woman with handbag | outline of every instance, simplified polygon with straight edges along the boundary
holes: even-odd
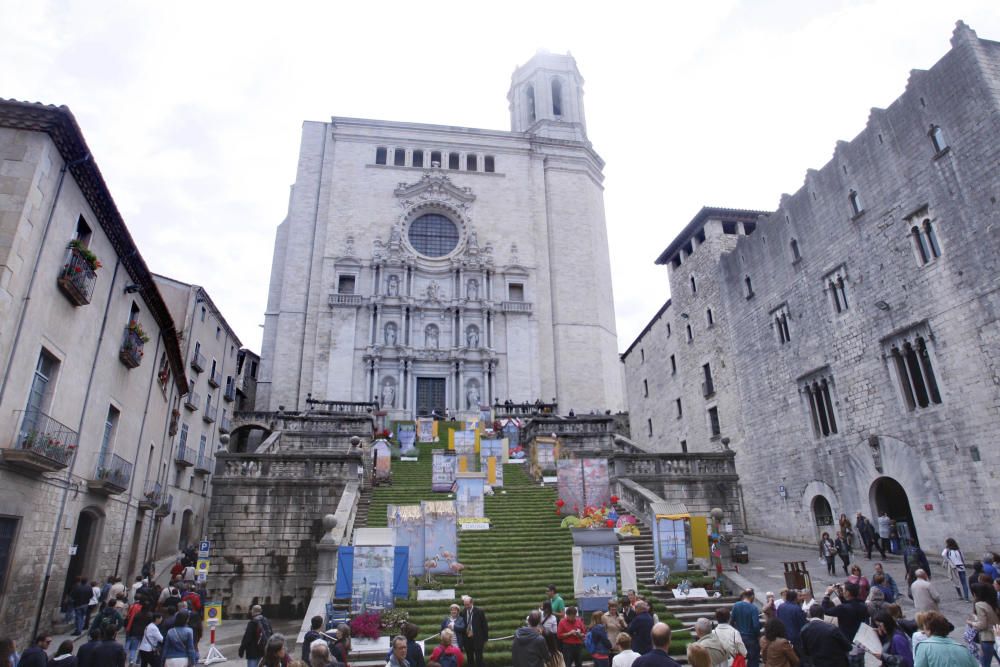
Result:
[[[968,602],[970,598],[969,587],[966,572],[964,557],[956,541],[952,538],[946,538],[946,548],[942,552],[943,563],[949,572],[949,577],[955,586],[956,590],[960,596]],[[956,577],[962,586],[959,586],[955,581]]]
[[[821,538],[819,545],[820,555],[824,561],[829,575],[836,576],[836,570],[835,561],[837,553],[837,548],[835,543],[830,537],[829,532],[823,532]]]
[[[174,626],[168,630],[163,642],[163,667],[193,667],[196,663],[198,658],[194,642],[194,633],[188,626],[188,613],[178,613],[175,618]]]
[[[139,645],[139,651],[140,667],[159,667],[160,663],[160,647],[163,642],[163,636],[158,625],[162,622],[162,614],[158,613],[154,613],[149,623],[145,626],[142,639]]]
[[[1000,616],[998,612],[996,596],[991,585],[976,583],[971,588],[974,601],[974,613],[967,621],[968,625],[975,631],[980,650],[979,660],[981,667],[991,667],[995,654],[995,640],[994,627],[1000,624]]]

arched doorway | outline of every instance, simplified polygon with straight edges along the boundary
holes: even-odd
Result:
[[[181,550],[186,549],[191,543],[191,533],[193,521],[193,511],[190,509],[185,509],[182,515],[182,521],[178,545]]]
[[[84,576],[91,580],[96,577],[95,565],[91,556],[100,540],[101,516],[95,509],[83,509],[78,517],[76,529],[71,547],[71,555],[66,575],[65,586],[67,591],[75,582],[77,577]]]
[[[919,543],[909,502],[905,489],[894,479],[890,477],[879,477],[872,485],[870,492],[870,498],[873,509],[872,521],[875,522],[877,517],[884,511],[890,519],[896,522],[897,530],[902,544],[908,542]]]
[[[255,451],[260,445],[265,440],[271,435],[271,431],[260,426],[251,424],[238,427],[229,435],[228,452],[239,453],[246,453]]]

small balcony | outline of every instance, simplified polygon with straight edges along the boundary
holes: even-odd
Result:
[[[191,367],[196,371],[200,373],[204,371],[206,364],[206,359],[204,355],[199,351],[195,351],[195,352],[190,362]]]
[[[181,467],[188,467],[192,466],[196,463],[197,453],[192,449],[183,443],[177,449],[174,460],[177,465]]]
[[[149,480],[144,484],[143,492],[138,501],[138,506],[141,511],[148,511],[156,509],[162,502],[163,495],[161,485],[156,480]]]
[[[328,295],[328,305],[331,307],[357,307],[362,305],[364,297],[362,295],[352,294],[344,294],[334,293]]]
[[[214,465],[215,461],[213,457],[205,454],[199,454],[194,469],[196,473],[205,474],[211,474],[214,470]]]
[[[232,402],[236,399],[236,394],[235,383],[229,383],[226,388],[223,394],[223,399],[228,402]]]
[[[530,302],[516,301],[503,301],[501,304],[501,310],[505,313],[519,313],[532,314],[532,305]]]
[[[105,453],[99,462],[93,478],[87,480],[88,489],[94,493],[107,496],[118,495],[125,492],[128,488],[133,471],[133,464],[115,454]]]
[[[703,397],[708,398],[715,394],[714,383],[710,380],[702,382],[702,387]]]
[[[184,402],[184,407],[191,411],[195,411],[199,409],[200,405],[200,395],[195,390],[191,390],[185,395]]]
[[[218,428],[220,433],[231,433],[232,429],[232,419],[224,414],[219,421],[219,425]]]
[[[3,449],[3,460],[9,465],[35,473],[60,471],[67,467],[77,447],[78,433],[38,410],[16,411],[21,425],[11,448]]]
[[[208,381],[209,385],[214,388],[218,388],[221,384],[222,377],[221,376],[221,372],[217,370],[210,374]]]
[[[206,410],[204,411],[202,416],[204,422],[210,424],[215,422],[216,418],[214,412],[211,408],[212,407],[210,404],[206,406]]]
[[[83,306],[90,304],[96,281],[97,274],[94,265],[97,261],[93,254],[84,248],[72,246],[67,250],[67,258],[58,276],[57,283],[64,295],[76,306]]]
[[[143,346],[147,339],[141,328],[137,324],[133,324],[126,327],[120,352],[119,358],[125,366],[131,369],[137,368],[141,363],[143,355]]]
[[[167,495],[165,499],[161,497],[161,503],[157,507],[155,511],[155,515],[162,518],[170,514],[172,510],[173,500],[173,495]]]

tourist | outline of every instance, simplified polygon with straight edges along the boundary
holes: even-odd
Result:
[[[137,601],[137,594],[140,589],[144,587],[144,577],[141,575],[137,575],[134,582],[130,587],[129,594],[129,599],[134,602]]]
[[[562,597],[557,592],[556,586],[553,584],[549,584],[547,588],[547,595],[552,607],[552,613],[560,620],[564,617],[566,605]]]
[[[440,636],[441,643],[431,652],[430,661],[436,661],[444,667],[462,667],[463,659],[462,653],[455,645],[455,632],[447,628],[441,631]],[[538,663],[532,663],[526,662],[525,665],[531,664],[535,667],[542,667],[545,653],[543,649],[539,654],[540,656]],[[544,641],[536,630],[534,635],[544,648]],[[517,636],[515,632],[515,645],[517,642]],[[519,631],[523,629],[528,628],[519,628]]]
[[[542,604],[541,608],[542,622],[542,631],[553,635],[557,633],[559,619],[553,612],[550,600],[545,600]]]
[[[879,539],[879,547],[884,559],[886,550],[891,552],[890,543],[893,523],[884,510],[883,510],[876,519],[877,523],[877,531]]]
[[[594,667],[610,667],[610,654],[613,646],[603,622],[604,613],[600,611],[593,611],[591,618],[591,625],[588,631],[590,638],[589,651],[594,663]]]
[[[712,622],[707,618],[702,617],[697,619],[694,626],[694,633],[696,640],[692,645],[696,644],[708,655],[708,664],[712,666],[723,666],[729,664],[730,655],[725,650],[718,636],[713,633],[712,628]]]
[[[688,664],[692,667],[714,667],[711,655],[705,647],[700,644],[694,643],[687,645],[687,658]]]
[[[463,638],[465,634],[465,619],[460,613],[460,607],[456,604],[452,604],[449,610],[449,614],[441,623],[441,630],[448,629],[454,632],[456,639],[456,644],[460,651],[463,647]]]
[[[409,621],[404,621],[401,625],[401,634],[407,639],[407,652],[406,659],[411,667],[425,667],[425,662],[423,648],[417,643],[416,639],[419,633],[419,626]]]
[[[845,513],[841,513],[838,524],[840,529],[839,533],[846,539],[850,549],[853,549],[855,543],[854,540],[854,534],[850,520]]]
[[[848,667],[848,654],[852,647],[851,643],[840,629],[832,624],[825,621],[825,614],[821,604],[814,604],[809,611],[809,620],[801,632],[803,658],[811,663],[815,667]]]
[[[89,663],[95,667],[126,667],[127,661],[127,655],[123,646],[115,639],[119,628],[109,625],[101,628],[101,640],[92,653]],[[164,662],[164,667],[175,667],[175,663]],[[86,667],[85,663],[77,657],[81,667]]]
[[[898,628],[902,631],[910,638],[913,634],[917,629],[917,625],[914,619],[906,619],[903,614],[901,606],[895,602],[891,604],[886,604],[884,608],[892,617],[895,621]]]
[[[632,641],[631,636],[625,631],[618,633],[616,640],[616,646],[617,652],[612,661],[612,667],[632,667],[633,662],[641,655],[631,649]]]
[[[627,625],[631,623],[637,613],[635,607],[639,600],[634,590],[629,589],[626,593],[626,597],[621,602],[622,607],[621,612]]]
[[[86,581],[84,577],[78,577],[76,583],[70,591],[70,597],[74,612],[75,634],[78,636],[84,633],[84,629],[88,624],[86,621],[89,602],[92,596],[92,589]]]
[[[796,651],[801,651],[800,632],[802,628],[807,623],[807,618],[805,613],[797,603],[798,595],[797,591],[791,589],[786,593],[785,602],[777,611],[777,620],[781,621],[783,625],[783,636],[793,645]]]
[[[78,667],[91,667],[96,665],[93,658],[95,652],[100,643],[100,632],[96,630],[91,630],[88,637],[88,641],[79,647],[76,654],[77,658]],[[155,667],[159,667],[159,662],[158,660]]]
[[[309,660],[302,661],[309,667],[330,667],[336,664],[332,657],[329,646],[321,637],[306,645],[308,652]]]
[[[126,638],[125,645],[126,650],[129,656],[129,664],[138,664],[138,652],[145,628],[152,616],[151,611],[141,603],[136,601],[129,609],[126,616],[125,627]]]
[[[608,602],[608,611],[603,614],[602,621],[612,646],[611,655],[612,659],[617,652],[617,638],[618,634],[626,629],[627,625],[623,617],[619,612],[615,601],[612,597]]]
[[[899,589],[893,577],[889,573],[885,571],[882,562],[875,562],[872,580],[874,585],[876,577],[881,575],[884,580],[882,585],[886,588],[882,590],[885,594],[887,588],[889,594],[886,595],[886,600],[891,603],[896,601],[899,595]]]
[[[560,648],[558,642],[556,634],[543,633],[543,637],[546,643],[546,648],[548,652],[548,656],[545,662],[545,667],[565,667],[565,662]]]
[[[881,660],[884,655],[896,656],[899,667],[913,667],[913,658],[910,640],[897,626],[894,618],[886,611],[882,611],[873,620],[873,624],[883,645],[883,651],[875,655]]]
[[[14,640],[10,638],[0,639],[0,667],[16,667],[18,659],[18,655],[16,651],[16,646]]]
[[[877,547],[883,560],[887,558],[881,546],[875,529],[872,524],[862,513],[858,512],[856,516],[856,529],[865,548],[866,554],[866,558],[870,560],[872,548]]]
[[[264,656],[269,639],[273,633],[270,623],[263,614],[261,605],[252,605],[250,612],[250,617],[238,650],[238,657],[247,659],[247,667],[257,667]]]
[[[917,612],[939,611],[940,596],[933,584],[931,583],[925,570],[921,569],[917,569],[914,573],[915,578],[910,588],[915,608]]]
[[[407,651],[407,641],[405,637],[397,635],[391,640],[391,652],[386,667],[411,667],[406,659]]]
[[[351,636],[350,627],[345,623],[339,623],[335,632],[335,640],[331,647],[331,652],[335,660],[345,665],[348,665],[348,656],[351,650]]]
[[[158,667],[159,663],[159,648],[164,639],[158,626],[162,622],[163,618],[162,614],[158,613],[154,613],[144,627],[142,639],[139,644],[138,651],[140,662],[140,667]]]
[[[285,641],[285,637],[278,633],[273,633],[268,640],[265,649],[264,655],[260,663],[260,667],[289,667],[291,661],[289,656],[286,651]],[[403,662],[409,667],[408,663]]]
[[[961,598],[968,601],[970,595],[968,581],[966,575],[964,558],[960,549],[957,543],[954,539],[949,537],[946,541],[945,549],[942,552],[943,561],[948,570],[949,577],[955,587],[957,592]]]
[[[852,548],[850,542],[845,538],[841,532],[838,532],[835,544],[837,555],[840,558],[845,575],[849,575],[848,568],[852,552]]]
[[[841,602],[838,606],[831,601],[831,596],[836,589],[832,586],[827,588],[826,593],[822,601],[822,608],[826,615],[837,618],[839,627],[847,638],[853,641],[860,625],[870,619],[865,602],[859,597],[859,585],[849,582],[841,586],[838,592]]]
[[[73,655],[74,645],[72,640],[67,639],[61,642],[55,653],[49,663],[49,667],[77,667],[77,658]]]
[[[799,601],[800,599],[800,606],[805,614],[808,614],[808,609],[816,602],[810,589],[805,589],[800,592]]]
[[[582,649],[586,632],[586,628],[583,622],[577,615],[577,607],[571,606],[566,609],[565,617],[558,623],[557,637],[561,643],[562,651],[566,667],[582,667]]]
[[[819,544],[819,549],[820,555],[825,561],[829,575],[834,576],[836,573],[835,561],[837,552],[836,544],[830,537],[829,532],[823,532]]]
[[[857,585],[859,589],[858,597],[862,600],[867,599],[870,589],[870,583],[868,579],[863,576],[861,568],[859,565],[855,564],[850,567],[850,574],[847,579],[847,583],[853,583]]]
[[[197,654],[193,630],[188,626],[189,620],[188,612],[177,612],[173,625],[166,634],[163,641],[163,667],[185,667],[190,664],[197,662]]]
[[[741,594],[739,601],[733,605],[731,612],[731,624],[740,634],[746,650],[747,667],[759,667],[759,657],[760,617],[757,607],[753,603],[755,595],[753,589],[745,589]]]
[[[767,622],[764,628],[764,634],[760,639],[760,659],[766,667],[796,667],[799,663],[799,659],[795,649],[786,634],[786,626],[780,618],[775,618]],[[794,604],[795,609],[801,613],[801,609]],[[791,607],[794,605],[783,605],[783,607]]]
[[[88,602],[87,615],[87,624],[90,624],[92,618],[99,609],[101,600],[101,594],[102,588],[96,580],[90,581],[91,597]]]
[[[649,652],[641,656],[633,662],[633,667],[679,667],[679,664],[670,657],[668,652],[671,638],[671,630],[669,626],[661,622],[655,624],[651,631],[651,638],[653,649]]]
[[[926,619],[931,612],[918,612],[915,616],[915,620],[917,628],[915,632],[911,636],[911,645],[914,652],[919,644],[930,636],[930,635],[926,628]]]
[[[984,555],[982,560],[984,573],[988,575],[991,579],[992,582],[1000,578],[1000,569],[999,571],[995,564],[996,560],[996,555],[991,552],[986,552]]]
[[[995,640],[994,627],[1000,624],[1000,616],[998,612],[996,598],[992,587],[983,583],[975,583],[971,588],[974,601],[973,615],[966,621],[977,633],[981,651],[980,663],[982,667],[989,667],[992,663],[994,656]]]
[[[777,605],[775,594],[768,590],[765,594],[765,603],[762,609],[762,614],[767,621],[776,617]]]
[[[466,623],[464,648],[469,667],[484,667],[483,656],[483,651],[488,639],[488,623],[485,613],[479,608],[474,606],[474,601],[470,596],[466,595],[462,597],[464,607],[463,614]]]
[[[635,616],[629,625],[627,631],[631,638],[633,650],[641,655],[648,653],[653,649],[651,636],[651,632],[655,622],[649,611],[649,606],[644,600],[637,600],[635,606]]]
[[[953,627],[941,613],[934,611],[927,614],[925,618],[925,626],[930,636],[926,639],[920,642],[914,651],[914,667],[977,667],[977,662],[966,647],[952,640],[947,636]]]
[[[315,640],[323,640],[323,636],[321,633],[324,623],[324,616],[317,615],[310,618],[310,630],[305,633],[302,644],[302,660],[310,665],[310,655],[312,644]]]
[[[737,629],[730,624],[731,618],[731,612],[729,608],[723,607],[719,607],[714,612],[716,624],[713,634],[717,637],[729,660],[740,654],[745,657],[749,654],[741,634]]]
[[[540,611],[534,609],[528,616],[527,625],[519,628],[515,631],[512,647],[512,667],[544,667],[548,652],[545,640],[542,634],[542,616]],[[435,660],[440,646],[431,654],[431,660]],[[460,655],[456,667],[461,667]]]
[[[36,636],[34,643],[21,654],[19,662],[17,663],[18,667],[47,667],[48,663],[48,656],[46,652],[52,640],[51,634],[43,633]]]
[[[927,574],[929,579],[931,576],[931,569],[926,555],[920,547],[911,542],[904,548],[903,553],[904,568],[908,573],[917,569],[923,569]]]
[[[891,587],[887,582],[885,573],[877,573],[873,576],[871,593],[877,590],[881,592],[883,598],[887,604],[891,604],[895,602],[895,595]]]
[[[869,595],[865,602],[868,611],[869,617],[873,619],[879,613],[886,609],[887,605],[885,601],[883,592],[878,588],[873,588],[869,593]]]

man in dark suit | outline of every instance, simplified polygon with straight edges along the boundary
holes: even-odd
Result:
[[[822,602],[822,609],[826,615],[837,618],[839,627],[846,638],[852,641],[862,623],[867,622],[869,617],[867,606],[859,597],[860,590],[858,584],[851,582],[844,584],[840,593],[842,600],[841,605],[834,605],[830,598],[834,591],[834,587],[828,587]]]
[[[636,615],[634,619],[629,623],[627,630],[632,639],[632,650],[642,655],[648,653],[653,650],[653,646],[651,636],[651,632],[654,626],[654,619],[650,613],[648,604],[642,600],[638,600],[635,605]]]
[[[807,660],[811,660],[814,667],[848,667],[848,654],[852,645],[838,627],[824,621],[824,609],[818,604],[813,604],[809,610],[809,620],[802,629],[800,635],[803,657]]]
[[[632,667],[680,667],[678,663],[669,657],[668,653],[671,637],[671,630],[669,626],[664,623],[657,623],[652,627],[651,634],[651,640],[654,647],[651,651],[639,657],[632,663]]]
[[[807,621],[807,617],[800,606],[798,600],[798,591],[793,589],[786,592],[785,599],[785,603],[778,608],[776,615],[784,624],[786,629],[786,637],[793,645],[797,653],[801,654],[801,650],[800,631]]]
[[[467,658],[467,667],[484,667],[483,656],[483,651],[488,638],[488,624],[484,611],[474,606],[473,599],[469,596],[463,596],[464,609],[462,613],[466,622],[464,646]]]

